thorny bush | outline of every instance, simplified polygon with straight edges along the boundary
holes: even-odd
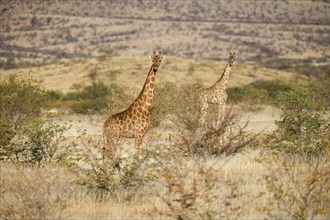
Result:
[[[10,169],[14,172],[9,176],[0,178],[0,185],[1,189],[0,196],[1,197],[0,204],[0,219],[66,219],[65,210],[70,203],[74,193],[74,188],[71,184],[72,178],[67,171],[58,167],[52,167],[48,166],[36,169],[20,168],[16,165],[15,169]]]
[[[239,181],[234,181],[222,174],[221,167],[217,167],[212,163],[208,163],[207,160],[197,162],[184,160],[180,157],[172,157],[172,165],[168,165],[160,172],[160,176],[158,183],[158,187],[164,188],[164,190],[157,190],[157,196],[165,206],[165,209],[155,206],[153,211],[163,216],[172,217],[176,219],[214,219],[231,218],[236,219],[243,215],[246,210],[247,205],[240,200],[243,194],[239,186]]]
[[[233,108],[227,108],[223,122],[217,122],[217,113],[211,106],[211,109],[207,116],[206,123],[201,125],[200,121],[201,105],[199,101],[199,94],[196,85],[182,87],[180,92],[173,95],[173,105],[177,107],[173,110],[172,121],[174,131],[172,137],[174,146],[181,150],[186,155],[231,155],[239,152],[250,144],[257,135],[249,132],[246,129],[248,122],[240,126],[238,120],[238,114],[233,112]]]
[[[80,185],[86,186],[90,194],[95,197],[96,200],[101,201],[106,199],[110,196],[115,198],[119,195],[125,195],[125,199],[129,200],[133,195],[139,191],[138,189],[146,185],[149,181],[153,179],[154,175],[152,167],[154,166],[150,160],[152,158],[153,152],[146,150],[131,158],[117,157],[111,160],[102,160],[101,156],[90,151],[86,150],[82,150],[79,154],[80,162],[83,162],[83,165],[75,164],[77,165],[72,167],[72,171],[78,176],[76,183]]]

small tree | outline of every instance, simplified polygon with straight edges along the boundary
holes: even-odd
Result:
[[[7,145],[21,127],[29,123],[34,119],[40,116],[42,106],[45,104],[46,96],[44,91],[37,82],[32,79],[17,79],[13,77],[0,83],[0,106],[1,110],[0,119],[0,141],[1,147]]]
[[[5,81],[0,84],[0,101],[1,111],[0,120],[1,120],[9,124],[14,128],[18,128],[27,123],[31,120],[38,117],[41,113],[41,108],[45,102],[46,98],[45,92],[40,86],[40,84],[32,79],[17,79],[12,77]]]
[[[279,128],[272,136],[267,145],[275,148],[280,149],[294,153],[302,154],[308,158],[312,155],[325,151],[329,146],[327,146],[329,135],[327,135],[330,124],[329,118],[322,109],[315,101],[316,94],[314,88],[314,84],[302,87],[297,87],[290,91],[286,92],[280,92],[276,98],[276,104],[282,112],[281,119],[275,122]]]
[[[281,120],[275,122],[284,132],[290,140],[294,140],[300,137],[305,133],[309,133],[309,137],[310,136],[317,133],[323,122],[322,117],[320,113],[314,111],[315,105],[312,99],[311,91],[307,88],[296,88],[290,91],[286,92],[280,92],[277,97],[275,102],[282,112]]]
[[[321,215],[326,215],[329,211],[328,202],[329,204],[329,154],[330,150],[329,117],[324,111],[329,109],[328,105],[319,100],[327,100],[329,96],[324,96],[327,92],[330,78],[326,77],[323,82],[314,82],[308,85],[294,88],[290,91],[280,92],[276,98],[276,104],[282,112],[280,120],[276,121],[278,129],[269,135],[265,135],[259,143],[266,146],[266,147],[276,149],[276,155],[272,154],[267,154],[258,160],[265,165],[268,172],[264,178],[267,189],[267,199],[260,210],[272,218],[309,219],[313,219]]]
[[[23,163],[25,165],[31,166],[44,164],[49,162],[54,164],[64,162],[64,163],[68,162],[67,159],[72,153],[73,149],[73,144],[66,142],[66,138],[64,137],[64,133],[67,129],[66,127],[60,126],[50,121],[36,120],[24,126],[19,130],[15,134],[15,138],[8,144],[0,149],[0,158],[6,160],[10,159],[15,162]]]
[[[95,199],[100,201],[104,200],[110,196],[115,197],[122,194],[123,191],[125,195],[125,199],[130,199],[134,194],[138,193],[139,189],[155,177],[152,174],[154,166],[150,165],[150,161],[154,156],[152,151],[144,151],[139,155],[129,158],[125,158],[117,157],[112,160],[103,160],[96,154],[86,149],[82,149],[78,152],[81,161],[85,163],[83,167],[78,164],[76,166],[72,166],[72,171],[78,176],[77,183],[80,185],[86,186],[90,194],[95,197]]]

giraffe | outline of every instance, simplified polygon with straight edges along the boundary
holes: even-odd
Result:
[[[154,50],[153,57],[150,57],[153,63],[149,71],[144,85],[140,94],[129,107],[125,110],[116,114],[110,116],[105,122],[103,127],[103,131],[106,141],[105,147],[103,149],[103,158],[108,155],[113,157],[115,152],[115,148],[121,138],[135,138],[135,148],[138,150],[142,143],[142,140],[145,133],[151,122],[150,109],[152,104],[153,98],[153,93],[155,86],[155,80],[157,71],[163,58],[161,52],[157,53]]]
[[[218,106],[218,115],[217,122],[219,123],[223,121],[224,117],[225,110],[225,106],[228,96],[226,92],[226,89],[231,69],[233,63],[237,57],[236,53],[234,52],[230,52],[228,56],[229,61],[224,70],[220,78],[214,85],[209,88],[206,89],[201,92],[200,101],[201,99],[201,116],[200,120],[201,124],[205,124],[207,112],[207,110],[210,104],[217,104]]]

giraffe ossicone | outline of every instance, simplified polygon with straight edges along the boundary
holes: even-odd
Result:
[[[135,147],[137,151],[143,143],[143,137],[151,122],[151,118],[150,111],[153,99],[153,93],[155,85],[156,74],[163,58],[161,51],[157,53],[154,51],[151,58],[152,64],[149,71],[144,85],[140,94],[134,101],[127,109],[123,111],[110,116],[105,122],[103,128],[103,132],[105,139],[105,146],[103,149],[103,158],[107,157],[111,158],[115,156],[115,152],[119,141],[122,138],[135,138]]]

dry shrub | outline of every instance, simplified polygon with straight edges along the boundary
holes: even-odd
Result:
[[[77,175],[76,183],[87,187],[89,194],[98,201],[102,201],[111,198],[115,198],[125,200],[129,200],[144,186],[151,180],[153,179],[154,175],[152,170],[153,164],[151,161],[152,155],[152,151],[143,150],[135,156],[126,158],[117,156],[111,160],[102,160],[101,155],[82,148],[79,158],[79,163],[72,167],[73,172]]]
[[[10,143],[0,148],[0,159],[5,160],[11,160],[16,163],[20,163],[26,166],[32,166],[52,163],[55,164],[63,163],[65,164],[69,163],[69,156],[73,153],[74,149],[74,145],[71,143],[69,143],[63,133],[69,128],[59,125],[50,120],[42,121],[44,120],[35,120],[26,125],[22,126],[20,130],[16,132],[16,136],[12,139]]]
[[[238,115],[234,113],[230,110],[226,114],[223,122],[219,125],[215,125],[210,123],[204,127],[195,128],[192,130],[181,130],[176,134],[174,136],[174,144],[180,149],[187,155],[225,155],[227,156],[235,154],[239,152],[250,144],[254,139],[257,135],[246,131],[247,123],[242,126],[238,125]]]
[[[264,177],[267,189],[266,200],[258,209],[272,218],[281,219],[313,219],[329,213],[329,205],[330,199],[329,195],[330,191],[330,169],[329,154],[313,158],[313,160],[307,162],[301,158],[287,154],[278,154],[265,156],[260,160],[266,167],[269,173]]]
[[[176,106],[173,105],[173,96],[178,93],[178,89],[176,85],[176,84],[169,82],[165,82],[165,83],[156,85],[154,92],[154,99],[153,104],[151,110],[152,122],[151,127],[154,127],[159,126],[162,121],[167,118],[168,115],[171,114]]]
[[[164,208],[155,207],[153,211],[163,216],[172,217],[176,219],[220,219],[224,218],[229,219],[236,219],[245,213],[247,206],[242,198],[243,194],[239,186],[241,182],[227,177],[222,174],[221,167],[216,168],[214,163],[209,164],[205,161],[197,163],[192,162],[192,163],[179,157],[174,159],[172,165],[166,166],[160,174],[162,176],[159,181],[165,190],[158,190],[157,195],[165,206],[165,210]]]
[[[206,122],[203,126],[200,122],[201,104],[199,100],[199,90],[197,85],[190,85],[182,88],[173,98],[173,105],[175,108],[173,111],[172,123],[174,132],[173,137],[174,146],[180,149],[186,155],[231,155],[239,152],[250,144],[257,135],[247,132],[246,129],[248,123],[242,126],[238,125],[239,118],[239,114],[234,112],[232,108],[227,109],[222,123],[217,121],[217,112],[211,107],[206,119]]]
[[[0,219],[62,219],[66,217],[62,214],[69,203],[73,193],[73,189],[70,183],[72,180],[68,172],[62,169],[47,167],[36,169],[24,169],[16,167],[13,174],[7,177],[2,176],[1,181]]]
[[[279,93],[276,98],[276,104],[282,112],[280,120],[276,122],[278,129],[270,134],[264,135],[259,141],[260,147],[263,147],[265,152],[270,152],[272,153],[260,158],[261,163],[266,165],[266,167],[269,172],[265,177],[265,182],[269,196],[266,203],[263,204],[260,209],[271,217],[279,218],[302,219],[313,219],[329,212],[330,174],[330,169],[329,154],[330,150],[329,117],[327,112],[328,108],[328,103],[321,103],[320,100],[326,100],[327,96],[320,99],[329,89],[328,86],[329,82],[329,76],[322,82],[316,82],[308,86],[296,87],[289,91]]]

